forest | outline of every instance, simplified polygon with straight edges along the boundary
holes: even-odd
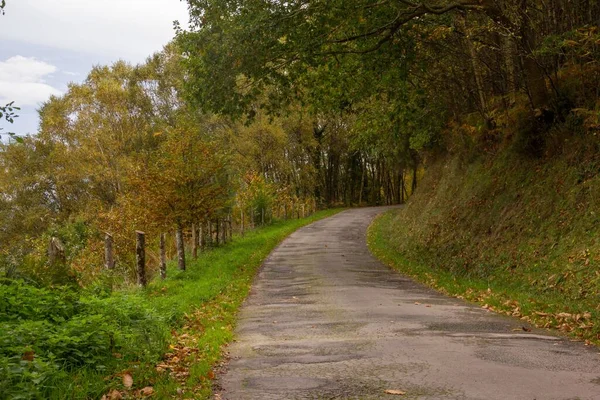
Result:
[[[126,380],[133,376],[138,397],[147,387],[164,395],[207,396],[220,347],[230,336],[221,338],[193,357],[207,361],[205,366],[186,377],[183,391],[156,366],[193,321],[205,327],[216,319],[230,332],[235,310],[246,293],[232,288],[247,285],[263,256],[291,229],[340,207],[402,204],[415,195],[410,207],[421,207],[434,197],[437,187],[454,183],[425,178],[431,169],[439,179],[446,165],[482,163],[481,170],[510,155],[511,165],[484,177],[487,181],[507,178],[506,193],[516,184],[545,180],[544,166],[561,161],[577,168],[573,184],[591,185],[571,206],[595,207],[596,179],[600,171],[600,3],[594,0],[399,0],[307,1],[187,0],[191,20],[179,22],[173,42],[138,66],[121,61],[94,68],[81,83],[71,83],[65,95],[51,98],[41,106],[38,133],[23,138],[3,134],[0,161],[0,398],[110,398],[111,389],[134,389]],[[469,202],[503,194],[496,185],[491,194],[462,196],[459,188],[444,200],[462,199],[443,213],[446,219],[428,220],[437,210],[415,210],[410,219],[389,221],[389,230],[400,224],[421,248],[436,246],[435,261],[457,276],[487,276],[472,265],[516,265],[530,258],[506,256],[503,247],[479,260],[481,241],[459,250],[450,231],[464,222],[455,212]],[[135,232],[144,232],[147,270],[140,281]],[[457,168],[451,174],[458,188],[469,187],[472,170]],[[17,104],[0,107],[6,130],[18,112]],[[582,274],[599,274],[597,258],[589,257]],[[591,302],[600,292],[600,280],[595,279],[586,294]],[[472,205],[464,217],[474,219],[487,212]],[[201,300],[211,315],[191,318]],[[235,253],[241,269],[225,266],[223,260]],[[524,178],[518,168],[531,168],[539,174]],[[478,234],[484,235],[488,227],[468,225]],[[207,292],[193,292],[192,285],[210,286]],[[454,251],[451,262],[443,258],[447,250]],[[68,375],[78,384],[61,384]],[[597,241],[581,245],[596,250]],[[557,172],[555,185],[565,177]]]

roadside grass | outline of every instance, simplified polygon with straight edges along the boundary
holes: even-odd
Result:
[[[369,229],[369,246],[374,255],[390,266],[444,293],[478,303],[490,310],[520,318],[538,327],[554,329],[590,344],[600,344],[600,219],[600,204],[597,197],[600,192],[600,177],[595,174],[582,175],[588,170],[597,171],[598,164],[585,163],[581,165],[565,157],[549,160],[526,160],[510,154],[503,154],[493,158],[479,159],[466,165],[457,157],[439,160],[431,166],[419,190],[404,209],[391,211],[377,218]]]
[[[223,346],[232,340],[237,311],[248,294],[254,277],[265,258],[288,235],[303,226],[341,211],[334,209],[319,212],[305,219],[280,221],[248,233],[221,247],[208,250],[194,260],[189,257],[187,271],[179,271],[174,263],[169,263],[167,280],[154,279],[146,288],[109,292],[101,285],[79,293],[62,288],[53,290],[32,288],[22,283],[14,283],[0,287],[0,297],[10,300],[14,306],[0,307],[0,393],[0,398],[19,399],[101,399],[104,395],[108,399],[140,398],[151,395],[155,398],[177,398],[204,399],[211,395],[214,370],[221,359]],[[12,318],[18,308],[26,309],[22,316]],[[29,295],[17,296],[25,288]],[[50,322],[49,309],[56,317]],[[29,307],[35,298],[41,300]],[[65,297],[64,301],[56,303],[61,296]],[[54,310],[53,304],[59,304],[58,310]]]

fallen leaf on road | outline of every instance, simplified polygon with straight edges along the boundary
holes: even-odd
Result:
[[[429,308],[433,307],[431,305],[426,305],[425,307]]]
[[[386,395],[387,394],[394,395],[405,395],[406,393],[406,392],[399,390],[385,390]]]
[[[569,313],[565,313],[564,312],[556,314],[556,317],[561,318],[571,318],[572,316],[573,315]]]
[[[123,385],[127,388],[131,388],[133,385],[133,380],[132,376],[128,373],[125,373],[123,376]]]

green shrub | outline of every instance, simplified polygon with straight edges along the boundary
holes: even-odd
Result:
[[[22,281],[5,280],[0,283],[0,321],[29,320],[45,320],[53,322],[63,322],[78,312],[78,304],[79,294],[71,288],[66,287],[62,287],[55,290],[40,288],[27,284]]]
[[[142,360],[149,361],[161,354],[166,345],[169,335],[168,325],[149,304],[143,294],[114,293],[110,296],[96,297],[94,293],[82,293],[66,287],[56,289],[40,288],[29,285],[22,281],[4,280],[0,286],[0,398],[23,399],[47,398],[53,390],[53,383],[65,378],[70,371],[82,370],[101,372],[113,368],[119,363]]]

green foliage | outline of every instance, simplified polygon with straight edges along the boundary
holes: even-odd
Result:
[[[213,364],[220,356],[220,347],[231,339],[231,329],[235,312],[248,292],[254,274],[264,259],[283,238],[302,225],[336,212],[326,211],[305,220],[294,220],[269,226],[260,231],[252,232],[228,245],[205,253],[198,259],[193,261],[185,273],[178,271],[175,265],[169,265],[169,279],[152,281],[147,290],[111,291],[98,280],[95,286],[85,290],[68,287],[45,288],[34,286],[23,281],[6,279],[0,282],[0,398],[25,399],[100,398],[114,382],[103,379],[113,373],[137,365],[134,375],[137,386],[149,384],[158,380],[157,391],[175,390],[168,377],[157,375],[154,367],[167,350],[172,329],[181,327],[186,315],[200,308],[212,310],[214,314],[201,332],[206,332],[197,345],[202,349],[202,368],[196,368],[197,379],[207,374]],[[212,334],[217,323],[219,334]],[[220,325],[225,317],[230,322]],[[224,303],[214,303],[215,299],[221,299]],[[218,296],[229,296],[226,300]]]
[[[118,293],[108,297],[100,298],[67,287],[51,289],[39,288],[17,281],[5,280],[0,286],[0,299],[2,306],[0,310],[0,373],[3,393],[9,398],[45,398],[44,393],[52,393],[52,387],[72,372],[84,368],[102,373],[118,363],[113,354],[119,353],[127,360],[144,360],[162,350],[166,342],[168,331],[163,320],[147,303],[141,294],[129,295]]]
[[[74,316],[80,307],[77,303],[79,299],[79,294],[71,288],[64,287],[53,290],[40,288],[26,284],[22,281],[3,280],[0,286],[0,297],[2,301],[0,304],[0,320],[5,321],[34,320],[46,320],[52,323],[61,323]]]
[[[4,106],[0,106],[0,121],[4,120],[10,123],[14,123],[14,119],[18,117],[15,111],[21,110],[18,106],[14,106],[14,102],[10,102]],[[6,133],[19,143],[23,143],[24,139],[18,136],[17,137],[14,133],[8,132]],[[0,127],[0,131],[4,130]],[[2,9],[2,13],[4,12]]]
[[[14,123],[14,118],[19,116],[14,112],[19,110],[21,108],[14,106],[14,101],[9,103],[4,106],[0,106],[0,121],[5,120],[10,123]],[[6,0],[0,0],[0,15],[5,15]],[[24,142],[22,138],[17,136],[13,133],[7,133],[18,142],[20,143]],[[1,130],[4,128],[0,128],[0,132]]]

